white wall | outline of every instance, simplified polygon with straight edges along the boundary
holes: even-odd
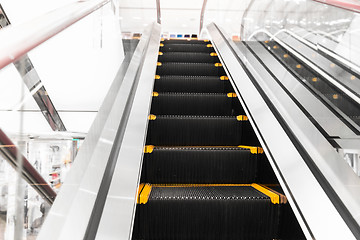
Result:
[[[60,115],[68,131],[81,132],[87,132],[111,84],[124,57],[119,23],[118,19],[112,11],[111,4],[107,5],[62,32],[30,52],[29,56],[43,83],[49,95]],[[19,114],[3,111],[11,109],[21,99],[20,90],[22,81],[13,66],[9,66],[0,71],[0,127],[9,132],[17,132],[19,128]],[[26,22],[51,10],[75,1],[65,0],[0,0],[3,7],[12,24],[16,25]],[[51,130],[41,113],[23,113],[25,123],[23,132],[45,132]],[[40,110],[31,96],[24,105],[25,109]],[[30,92],[25,88],[27,94]]]

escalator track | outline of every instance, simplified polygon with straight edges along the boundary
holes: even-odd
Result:
[[[145,148],[133,233],[133,240],[148,239],[247,239],[251,240],[264,239],[305,239],[293,213],[245,113],[213,48],[209,41],[200,41],[167,40],[161,41]]]

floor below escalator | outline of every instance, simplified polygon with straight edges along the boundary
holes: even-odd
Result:
[[[161,42],[146,141],[143,162],[133,234],[133,240],[148,239],[172,239],[177,240],[194,239],[244,239],[248,240],[281,239],[305,239],[303,234],[265,154],[220,62],[214,49],[209,41],[166,40]]]

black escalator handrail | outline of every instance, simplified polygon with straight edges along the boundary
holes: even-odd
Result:
[[[31,50],[49,39],[83,18],[110,2],[110,0],[89,0],[87,1],[79,1],[66,5],[41,16],[31,21],[15,26],[10,26],[4,29],[0,33],[0,42],[2,43],[0,47],[0,69],[17,60]]]

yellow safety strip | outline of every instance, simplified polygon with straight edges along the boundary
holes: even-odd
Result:
[[[227,93],[227,97],[231,98],[236,97],[237,97],[236,93]]]
[[[278,204],[280,203],[280,199],[279,195],[276,194],[263,186],[262,186],[258,184],[252,183],[254,184],[251,184],[252,187],[261,192],[269,197],[270,197],[272,203],[274,204]]]
[[[158,92],[154,92],[153,91],[152,96],[155,97],[159,96],[159,93]]]
[[[150,186],[155,187],[203,187],[220,186],[252,186],[252,184],[153,184]]]
[[[207,44],[208,49],[209,48],[213,47],[212,44]]]
[[[290,56],[288,54],[284,54],[283,56],[284,58],[288,58]]]
[[[160,43],[160,47],[163,47],[165,45],[162,43]]]
[[[222,64],[220,63],[215,63],[215,65],[214,63],[215,67],[222,67]]]
[[[211,55],[209,56],[218,56],[217,53],[213,52],[209,54]]]
[[[276,45],[272,47],[275,49],[278,49],[278,46]]]
[[[152,153],[154,148],[154,145],[145,145],[144,149],[144,153]]]
[[[164,38],[161,38],[161,41],[164,41]]]
[[[156,118],[156,116],[152,114],[150,114],[148,118],[150,120],[155,120]]]
[[[268,187],[271,185],[260,185],[272,192],[278,195],[279,195],[280,199],[280,203],[282,204],[286,204],[287,202],[287,197],[285,195],[278,192]],[[275,184],[274,184],[274,186],[279,186]]]
[[[238,121],[247,121],[248,119],[248,117],[244,115],[238,115],[237,118]]]
[[[160,75],[155,75],[155,79],[160,79]]]
[[[297,63],[296,68],[300,69],[302,67],[299,63],[298,65]]]
[[[267,41],[266,39],[265,43],[269,43],[268,39]]]
[[[250,186],[269,197],[270,197],[271,202],[274,204],[286,203],[287,199],[285,195],[278,193],[275,191],[265,186],[254,183],[250,184],[151,184],[140,184],[138,191],[138,204],[146,204],[149,198],[152,188],[153,187],[204,187],[229,186],[246,187],[250,187]]]
[[[140,201],[140,194],[143,189],[145,185],[146,184],[141,183],[138,187],[137,192],[137,196],[136,194],[137,200],[138,205]]]
[[[157,66],[162,66],[162,63],[161,62],[157,62]]]
[[[262,154],[264,152],[263,149],[264,148],[251,146],[240,145],[237,147],[242,148],[249,149],[252,154]]]
[[[312,80],[313,82],[317,82],[318,78],[317,80],[317,77],[313,77]]]
[[[159,52],[158,55],[163,55],[163,52]]]
[[[205,39],[207,40],[202,40],[205,42],[209,42],[209,40]]]
[[[339,98],[338,94],[333,94],[332,96],[334,100],[335,98],[335,100]]]
[[[220,80],[228,80],[230,79],[226,76],[222,76],[221,75]]]
[[[138,194],[138,199],[137,203],[140,204],[146,204],[148,201],[152,188],[153,187],[149,184],[140,184],[139,188],[140,190],[140,186],[143,185],[143,186],[140,191],[139,189],[138,191],[139,195]]]

